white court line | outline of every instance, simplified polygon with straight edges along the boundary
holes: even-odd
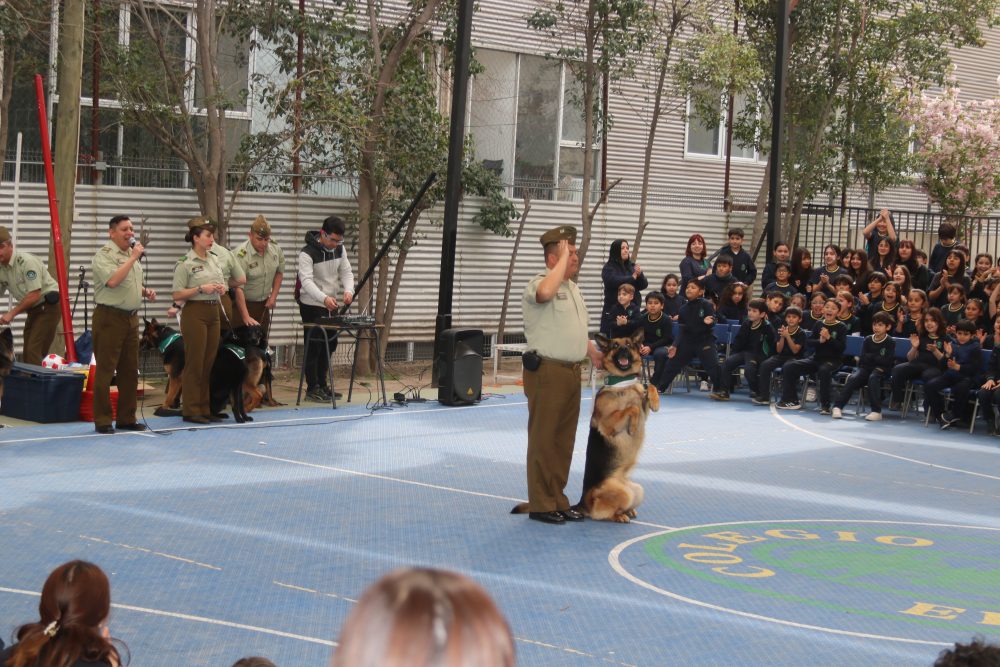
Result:
[[[376,417],[388,417],[402,415],[417,415],[425,413],[450,412],[473,409],[479,410],[515,406],[527,405],[527,401],[497,403],[492,405],[460,406],[421,409],[413,412],[391,411],[381,410],[371,413],[318,417],[297,417],[267,421],[257,421],[247,424],[223,424],[199,426],[194,425],[174,427],[156,428],[149,432],[141,433],[137,432],[121,433],[123,435],[144,435],[154,438],[156,433],[165,433],[219,429],[235,430],[234,428],[247,429],[264,428],[276,425],[315,422],[353,421]],[[93,433],[61,436],[54,436],[5,440],[0,440],[0,446],[24,443],[84,439],[109,436]],[[582,401],[590,401],[591,397],[583,397]],[[114,435],[120,435],[117,431]]]
[[[778,519],[767,520],[734,521],[688,526],[658,532],[636,537],[619,544],[609,553],[608,560],[609,564],[616,573],[635,584],[654,592],[676,600],[704,608],[743,617],[801,629],[814,630],[826,633],[868,639],[875,639],[903,643],[937,646],[951,646],[946,642],[939,642],[858,632],[802,623],[729,608],[695,599],[672,592],[654,585],[631,574],[620,562],[621,553],[630,546],[639,542],[673,532],[692,529],[704,529],[740,525],[783,523],[834,523],[879,524],[983,530],[1000,532],[1000,528],[970,525],[881,520],[827,519]]]
[[[822,439],[846,447],[919,465],[997,481],[1000,481],[1000,476],[977,472],[941,465],[902,456],[853,444],[814,432],[793,423],[778,413],[773,403],[770,407],[771,414],[789,427],[817,438]]]
[[[118,603],[111,603],[113,608],[159,616],[198,622],[254,632],[333,647],[337,646],[337,643],[329,640],[306,636],[267,628],[200,616],[154,609]],[[0,587],[0,592],[39,597],[39,592]]]
[[[271,456],[239,450],[232,450],[237,454],[268,460],[347,474],[362,477],[439,490],[493,499],[512,501],[516,503],[524,502],[524,499],[473,491],[429,483],[421,482],[383,475],[358,471],[304,461]],[[668,530],[673,528],[656,524],[638,521],[631,521],[635,524]]]

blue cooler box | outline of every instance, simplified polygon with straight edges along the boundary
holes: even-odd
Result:
[[[59,371],[28,364],[15,363],[8,377],[4,378],[2,399],[0,399],[0,414],[23,420],[45,423],[77,421],[83,388],[86,378],[83,374],[69,371]]]

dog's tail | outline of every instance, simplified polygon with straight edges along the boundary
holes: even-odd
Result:
[[[526,502],[522,502],[517,505],[511,510],[510,514],[524,514],[529,512],[529,504]]]

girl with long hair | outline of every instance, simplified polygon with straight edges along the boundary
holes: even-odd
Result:
[[[856,296],[860,293],[865,291],[868,287],[869,278],[872,272],[869,262],[867,254],[864,250],[858,249],[850,251],[849,265],[847,269],[853,280],[852,293]]]
[[[738,281],[729,284],[724,288],[719,300],[718,309],[718,313],[723,316],[728,323],[742,322],[746,319],[747,311],[747,286],[743,283]]]
[[[901,299],[905,299],[909,292],[913,288],[911,273],[905,264],[897,264],[891,277],[893,282],[899,287]]]
[[[0,653],[0,665],[7,667],[120,667],[122,660],[116,642],[110,638],[107,624],[110,613],[110,586],[107,575],[96,565],[78,559],[61,565],[51,572],[44,584],[39,603],[39,620],[21,626],[16,632],[17,643]]]
[[[881,271],[891,276],[897,262],[895,246],[888,238],[882,238],[877,243],[875,256],[869,258],[872,269]]]
[[[964,253],[959,250],[955,249],[947,253],[944,266],[940,272],[934,276],[929,289],[928,294],[931,305],[938,307],[946,306],[948,289],[953,284],[961,284],[965,289],[967,295],[970,289],[971,282],[966,272],[966,262]]]
[[[912,288],[906,298],[906,312],[897,318],[896,336],[906,337],[923,332],[923,326],[924,316],[930,306],[927,294],[922,289]]]
[[[930,270],[924,264],[920,262],[918,249],[913,241],[908,239],[904,239],[899,242],[897,249],[897,264],[904,264],[910,272],[911,278],[911,286],[926,291],[929,286],[933,276]]]
[[[811,253],[805,248],[801,247],[797,247],[792,254],[791,263],[791,284],[795,286],[796,290],[805,295],[811,294],[812,290],[810,282],[812,274],[812,266]]]

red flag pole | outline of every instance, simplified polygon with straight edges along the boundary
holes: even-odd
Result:
[[[64,254],[55,188],[55,183],[48,130],[42,75],[36,75],[35,80],[40,132],[49,204],[56,271],[56,277],[58,284],[66,350],[65,359],[70,363],[77,362],[72,320],[69,302],[67,268]]]

